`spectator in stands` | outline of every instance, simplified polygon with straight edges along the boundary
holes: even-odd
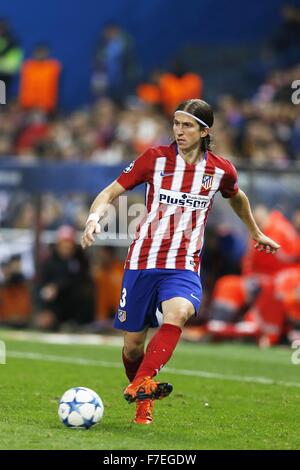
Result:
[[[42,265],[42,270],[38,291],[38,295],[40,306],[40,311],[36,319],[36,326],[42,329],[56,329],[65,328],[74,329],[91,322],[94,318],[94,308],[93,283],[89,273],[89,263],[86,257],[76,244],[75,233],[72,227],[68,226],[61,226],[57,232],[56,243],[52,253]]]
[[[41,157],[48,160],[67,161],[87,160],[103,164],[118,164],[130,159],[133,153],[141,153],[150,146],[165,145],[170,141],[170,127],[165,115],[155,104],[161,101],[160,91],[156,93],[157,101],[148,96],[146,91],[145,100],[131,100],[124,108],[119,107],[110,98],[103,98],[88,109],[74,111],[68,116],[50,120],[45,112],[34,110],[21,110],[11,104],[0,110],[0,155],[8,155],[17,154],[20,159],[30,161]],[[291,101],[291,82],[299,77],[300,67],[296,66],[282,71],[275,71],[266,78],[251,100],[239,101],[228,94],[219,99],[218,124],[214,132],[215,151],[235,160],[246,159],[258,166],[266,165],[284,168],[291,162],[300,160],[300,124],[298,108]],[[190,90],[188,86],[179,86],[179,93],[186,93]],[[171,104],[167,98],[166,110]],[[167,88],[171,94],[171,88]]]
[[[11,31],[9,23],[4,19],[0,19],[0,80],[4,81],[6,86],[6,95],[9,96],[12,82],[14,76],[18,73],[20,69],[23,56],[23,52],[18,42]]]
[[[241,258],[244,253],[245,249],[243,240],[240,234],[234,230],[228,224],[220,224],[217,226],[207,226],[206,249],[203,254],[203,264],[202,277],[206,286],[206,294],[210,295],[218,278],[227,274],[240,274],[240,264]]]
[[[37,108],[47,113],[55,112],[58,103],[59,83],[59,79],[61,71],[61,65],[58,60],[50,58],[50,52],[48,46],[45,44],[40,44],[35,47],[31,58],[25,61],[21,70],[21,77],[19,97],[19,101],[22,108],[27,109]]]
[[[255,250],[251,242],[249,245],[248,250],[244,257],[242,265],[242,271],[243,275],[256,275],[271,276],[285,269],[293,267],[299,263],[299,235],[291,222],[288,221],[280,211],[276,210],[269,211],[265,206],[259,205],[254,210],[254,214],[260,228],[271,237],[275,237],[282,246],[281,255],[277,254],[273,257],[266,258],[263,253],[259,253],[260,257],[256,256],[254,252]]]
[[[295,339],[300,339],[300,262],[298,267],[293,268],[283,271],[276,276],[275,281],[275,287],[274,292],[277,300],[281,305],[288,323],[288,338],[292,341]]]
[[[102,33],[96,50],[94,70],[92,77],[92,90],[95,97],[100,97],[107,96],[118,102],[122,103],[126,97],[132,93],[137,80],[138,72],[138,68],[135,56],[134,45],[134,40],[131,35],[116,24],[112,23],[106,26]]]
[[[117,258],[115,248],[111,246],[103,246],[97,248],[93,273],[93,277],[96,290],[96,314],[95,318],[99,328],[112,327],[112,321],[118,308],[119,300],[119,294],[121,289],[122,283],[123,264]]]
[[[16,145],[15,143],[16,152],[21,160],[35,160],[39,153],[38,149],[47,138],[48,134],[49,125],[47,122],[47,118],[44,112],[37,109],[29,110],[23,123],[23,125],[20,129],[18,137],[16,139]]]
[[[227,275],[218,280],[215,286],[211,311],[212,317],[217,320],[222,320],[226,322],[235,322],[242,319],[244,314],[252,304],[260,290],[260,284],[258,279],[254,277],[246,277],[231,275]]]
[[[218,279],[214,287],[210,312],[210,320],[207,325],[208,331],[213,330],[218,321],[218,330],[220,331],[222,325],[239,322],[243,319],[244,315],[252,305],[260,290],[260,282],[255,276],[251,277],[245,277],[234,275],[227,275]]]
[[[7,135],[0,135],[0,156],[5,156],[5,157],[12,154],[12,139]]]
[[[289,268],[293,268],[299,262],[298,245],[298,234],[293,226],[279,211],[275,210],[270,211],[264,205],[259,205],[254,210],[254,214],[259,227],[271,236],[276,236],[283,248],[280,257],[277,253],[273,258],[267,258],[261,253],[261,258],[257,257],[252,243],[250,243],[247,252],[244,257],[242,265],[242,277],[234,279],[232,290],[232,303],[236,306],[231,308],[232,313],[239,311],[245,313],[248,307],[250,309],[247,315],[253,320],[259,330],[261,337],[261,342],[265,345],[274,344],[278,342],[282,334],[285,318],[284,310],[282,306],[278,301],[275,285],[276,275],[281,272]],[[227,300],[230,295],[230,291],[226,285],[226,278],[219,279],[218,292],[215,293],[216,303],[219,298]],[[256,282],[259,290],[255,296],[249,296],[247,285],[249,279]],[[238,297],[238,292],[244,290],[254,305],[249,304],[246,295]],[[243,336],[245,332],[233,329],[231,333],[235,336]],[[213,302],[213,313],[218,320],[218,314]],[[227,321],[230,322],[231,317],[228,313]],[[252,334],[256,335],[258,331],[254,329]],[[212,331],[211,324],[208,328]]]
[[[55,196],[50,194],[42,195],[41,204],[42,202],[41,217],[41,224],[44,229],[49,230],[56,230],[61,226],[64,221],[64,217],[63,217],[61,201]],[[67,213],[65,217],[67,218]]]
[[[32,310],[32,305],[30,289],[28,284],[22,272],[21,265],[21,257],[18,255],[14,255],[1,265],[3,279],[0,286],[0,325],[15,327],[24,327],[28,326],[31,320]]]
[[[253,247],[251,243],[243,262],[243,276],[225,276],[218,279],[214,288],[212,299],[210,320],[207,324],[206,331],[214,336],[223,337],[238,337],[248,335],[260,337],[259,344],[266,346],[278,343],[286,331],[287,321],[291,325],[292,331],[300,329],[300,302],[299,291],[300,253],[299,234],[291,223],[278,211],[270,211],[264,206],[260,205],[255,208],[254,212],[257,223],[270,236],[276,236],[283,248],[281,255],[276,255],[271,259],[262,255],[261,259],[255,256]],[[297,224],[299,215],[296,210],[294,217],[295,224]],[[243,318],[247,323],[236,323]]]
[[[289,66],[299,61],[299,53],[300,31],[300,5],[299,1],[290,1],[283,5],[281,13],[282,17],[282,22],[275,34],[271,42],[271,49],[273,49],[278,64],[282,66]]]
[[[161,106],[166,115],[171,115],[178,104],[182,101],[194,98],[201,98],[202,96],[203,83],[201,77],[194,73],[176,69],[176,72],[167,72],[157,71],[153,72],[150,82],[141,84],[137,88],[137,94],[140,99],[149,104]]]
[[[300,298],[299,294],[300,278],[300,264],[293,267],[281,270],[272,276],[262,276],[256,277],[260,285],[260,291],[253,305],[247,313],[246,317],[252,321],[252,325],[257,327],[257,331],[255,332],[259,339],[259,345],[265,347],[279,343],[281,341],[292,341],[300,338]],[[244,333],[240,330],[239,332],[235,332],[235,337]]]
[[[33,202],[34,201],[26,200],[21,204],[19,203],[15,210],[14,216],[11,219],[11,224],[13,228],[20,229],[32,229],[35,223],[35,210]]]

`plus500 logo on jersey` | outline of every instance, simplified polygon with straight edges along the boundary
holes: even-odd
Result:
[[[207,208],[209,203],[209,197],[207,196],[195,195],[187,193],[173,191],[169,190],[161,189],[159,195],[159,202],[164,204],[175,205],[182,207],[189,207],[195,210],[199,209],[202,210]]]

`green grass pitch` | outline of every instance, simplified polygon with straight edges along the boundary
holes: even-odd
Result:
[[[181,343],[167,366],[159,375],[159,379],[170,381],[174,387],[174,391],[168,398],[155,403],[154,422],[151,426],[134,425],[131,421],[134,414],[134,404],[128,405],[122,397],[122,391],[126,382],[120,358],[121,347],[113,346],[64,345],[12,340],[4,331],[0,338],[5,341],[7,350],[7,363],[0,366],[0,449],[98,449],[113,450],[162,449],[300,449],[300,367],[291,363],[292,350],[288,348],[279,348],[260,350],[254,346],[237,344],[207,345]],[[105,407],[105,413],[102,422],[90,430],[74,430],[66,428],[60,423],[57,413],[57,403],[64,391],[73,386],[85,386],[93,389],[102,397]]]

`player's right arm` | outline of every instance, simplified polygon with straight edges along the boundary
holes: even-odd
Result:
[[[134,161],[127,166],[119,177],[110,185],[103,190],[95,199],[90,209],[90,214],[87,220],[86,227],[81,240],[81,245],[84,249],[92,245],[95,240],[93,235],[100,232],[100,226],[99,221],[103,216],[106,211],[108,205],[115,199],[127,190],[130,190],[142,183],[147,181],[152,169],[152,163],[153,151],[151,148],[147,150]]]
[[[97,195],[91,206],[89,215],[84,232],[81,239],[81,245],[83,249],[90,247],[95,240],[94,237],[94,233],[100,233],[100,226],[99,222],[105,213],[108,206],[110,204],[119,196],[127,190],[116,181],[115,181],[108,186]]]

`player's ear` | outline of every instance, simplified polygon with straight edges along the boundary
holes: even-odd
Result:
[[[209,129],[205,128],[201,131],[201,138],[202,138],[206,137],[209,133]]]

